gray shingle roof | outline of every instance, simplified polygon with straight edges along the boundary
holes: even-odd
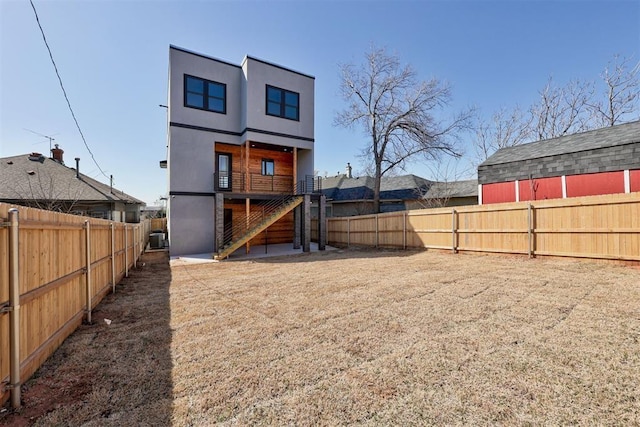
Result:
[[[435,182],[429,189],[424,196],[425,199],[438,199],[447,198],[470,197],[478,197],[478,181],[474,179],[475,180],[470,180],[446,182]]]
[[[412,200],[420,198],[420,194],[426,194],[426,198],[438,198],[447,197],[464,197],[477,196],[477,180],[450,182],[433,182],[415,175],[410,174],[399,176],[383,177],[381,184],[381,200]],[[368,177],[348,178],[344,175],[322,179],[322,192],[329,199],[335,201],[364,200],[373,199],[374,187],[374,177]]]
[[[20,200],[31,199],[46,200],[53,199],[62,201],[121,202],[127,203],[146,204],[140,200],[116,189],[111,190],[110,186],[80,173],[80,180],[76,176],[76,170],[65,166],[52,159],[43,156],[35,157],[26,154],[12,157],[0,158],[0,200]]]
[[[479,166],[486,166],[514,162],[590,150],[606,147],[610,147],[640,142],[640,121],[633,122],[571,135],[524,144],[500,149]]]

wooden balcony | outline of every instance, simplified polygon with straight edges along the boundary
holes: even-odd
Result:
[[[263,175],[256,173],[233,172],[230,177],[228,173],[215,173],[214,177],[215,191],[226,191],[234,193],[248,193],[271,194],[294,194],[294,181],[292,176],[280,175]]]
[[[214,175],[214,186],[216,192],[226,192],[244,194],[299,194],[320,192],[320,188],[321,180],[309,175],[304,180],[294,184],[293,176],[281,175],[264,175],[257,173],[253,173],[233,172],[232,174],[215,172]]]

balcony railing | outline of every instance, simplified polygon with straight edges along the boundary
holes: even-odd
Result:
[[[264,192],[287,193],[293,193],[293,176],[277,175],[265,175],[254,173],[250,173],[250,190],[256,192]]]
[[[288,175],[264,175],[256,173],[250,173],[248,177],[249,179],[249,188],[248,192],[253,193],[295,194],[300,194],[320,192],[321,188],[321,179],[317,178],[312,175],[307,175],[304,180],[299,181],[294,187],[293,177]],[[247,192],[245,183],[247,178],[247,174],[242,172],[214,172],[214,183],[215,191],[226,191],[238,193],[242,193]]]

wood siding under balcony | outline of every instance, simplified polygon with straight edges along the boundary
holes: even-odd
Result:
[[[262,232],[249,242],[251,246],[268,244],[288,243],[293,241],[294,218],[292,211],[268,228],[266,233]],[[232,221],[234,225],[242,224],[246,219],[246,207],[244,202],[227,202],[224,209],[232,209]],[[251,214],[260,213],[262,209],[260,205],[251,204],[250,210]],[[233,236],[234,239],[239,236]]]
[[[248,171],[246,158],[247,150],[246,145],[235,145],[216,143],[215,147],[216,153],[225,153],[231,155],[231,169],[232,175],[230,191],[234,193],[257,193],[261,194],[268,193],[280,194],[293,192],[294,179],[293,154],[290,147],[284,147],[280,150],[265,149],[259,147],[249,147]],[[274,175],[262,175],[262,163],[263,159],[272,160],[274,165]],[[216,171],[216,190],[220,189],[218,183],[221,178]]]

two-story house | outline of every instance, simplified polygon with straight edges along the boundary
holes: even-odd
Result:
[[[168,223],[171,254],[176,255],[213,252],[222,258],[243,245],[281,243],[290,242],[305,245],[309,233],[305,215],[313,188],[314,151],[314,77],[274,64],[248,56],[238,65],[170,45],[169,54],[168,124],[168,153],[167,164],[169,184]]]

